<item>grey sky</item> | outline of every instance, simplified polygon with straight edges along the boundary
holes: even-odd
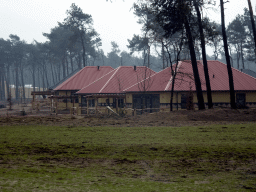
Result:
[[[31,43],[34,39],[40,42],[46,41],[46,37],[43,37],[42,33],[49,33],[51,28],[57,26],[57,22],[62,22],[66,15],[66,10],[69,9],[71,4],[74,3],[82,8],[83,12],[92,15],[94,22],[94,27],[101,37],[103,45],[102,47],[105,53],[109,52],[111,47],[110,41],[116,41],[121,50],[126,50],[127,40],[132,38],[133,34],[140,34],[140,27],[136,22],[137,20],[130,9],[132,5],[136,0],[112,0],[112,3],[108,2],[105,0],[61,0],[1,0],[0,7],[0,11],[1,15],[0,20],[0,38],[7,39],[10,34],[16,34],[23,40],[27,41],[27,43]],[[247,0],[230,0],[230,3],[225,4],[226,24],[228,24],[238,14],[243,14],[244,7],[248,7]],[[209,10],[204,12],[204,16],[207,15],[212,19],[220,22],[219,0],[216,0],[216,8],[217,12],[215,13]],[[256,0],[252,0],[253,7],[255,12]]]

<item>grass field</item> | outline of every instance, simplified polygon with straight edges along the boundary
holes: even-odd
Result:
[[[256,124],[228,125],[217,125],[193,127],[104,127],[40,126],[0,126],[0,191],[146,191],[231,191],[256,191]]]

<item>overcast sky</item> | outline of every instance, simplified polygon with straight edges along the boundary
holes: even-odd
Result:
[[[58,22],[62,22],[66,16],[66,10],[69,9],[71,4],[74,3],[80,7],[81,7],[84,13],[91,14],[94,21],[94,27],[101,37],[103,46],[102,47],[105,53],[110,52],[111,46],[111,41],[116,41],[121,50],[125,50],[128,51],[126,45],[128,44],[127,39],[131,39],[134,34],[140,34],[140,30],[141,26],[136,23],[137,19],[130,10],[133,3],[137,0],[112,0],[112,3],[108,2],[105,0],[72,0],[74,1],[66,0],[1,0],[0,7],[0,38],[7,39],[10,34],[15,34],[28,43],[31,43],[34,39],[40,42],[44,42],[47,40],[41,33],[50,33],[50,29],[56,27]],[[225,4],[226,25],[235,18],[236,14],[243,14],[244,7],[248,7],[247,0],[229,0],[230,2]],[[212,19],[220,23],[219,0],[216,0],[216,8],[217,12],[215,13],[209,10],[204,12],[204,16],[207,15]],[[251,0],[253,5],[254,14],[255,12],[256,0]]]

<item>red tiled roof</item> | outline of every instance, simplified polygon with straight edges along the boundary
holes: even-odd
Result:
[[[144,79],[155,73],[157,73],[147,67],[141,66],[137,66],[135,71],[133,66],[120,66],[104,76],[100,78],[84,88],[77,92],[79,94],[92,94],[101,93],[105,94],[112,93],[119,93],[123,92],[123,90]]]
[[[54,90],[79,90],[93,82],[109,72],[114,70],[112,67],[108,66],[100,66],[98,71],[98,67],[96,66],[86,66],[74,75],[55,88]]]
[[[227,69],[226,65],[218,61],[208,61],[208,68],[211,86],[212,91],[229,91],[229,82]],[[183,61],[178,64],[177,76],[176,74],[174,90],[177,91],[189,91],[190,89],[195,92],[196,88],[193,78],[193,73],[192,66],[190,61]],[[147,91],[170,91],[172,83],[172,75],[170,66],[147,79],[152,82],[150,86]],[[248,90],[252,90],[256,91],[256,78],[250,76],[236,69],[232,68],[234,82],[234,86],[235,90],[239,90],[243,91]],[[206,92],[206,87],[204,73],[203,65],[202,61],[198,61],[198,69],[202,86],[202,90]],[[139,92],[138,85],[140,83],[136,83],[136,84],[124,90],[124,91],[129,92]]]

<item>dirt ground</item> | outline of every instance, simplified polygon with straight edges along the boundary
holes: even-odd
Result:
[[[218,108],[209,110],[195,111],[190,111],[184,110],[169,112],[147,113],[142,115],[132,116],[119,117],[115,115],[107,116],[103,115],[91,116],[81,116],[66,114],[50,114],[49,110],[45,109],[38,111],[32,111],[31,104],[24,106],[16,105],[12,106],[13,110],[8,110],[8,108],[0,108],[0,125],[46,125],[69,126],[123,126],[127,127],[148,126],[173,126],[177,127],[182,126],[195,126],[199,125],[222,124],[232,124],[247,123],[252,122],[256,123],[256,108],[242,109],[232,110],[228,108]],[[24,108],[25,116],[22,116],[21,112]]]

